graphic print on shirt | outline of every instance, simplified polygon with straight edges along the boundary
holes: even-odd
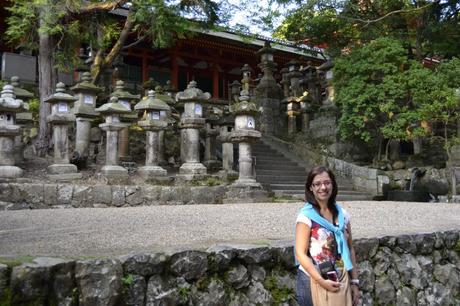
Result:
[[[309,251],[311,256],[314,260],[316,264],[318,264],[328,261],[335,265],[335,261],[339,259],[338,257],[336,243],[333,232],[330,231],[321,226],[317,222],[312,221],[311,233],[311,237]]]

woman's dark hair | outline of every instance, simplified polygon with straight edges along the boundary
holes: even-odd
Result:
[[[305,200],[314,206],[313,207],[319,211],[319,205],[313,193],[310,189],[312,185],[314,178],[318,175],[322,173],[327,173],[331,179],[332,185],[332,191],[331,196],[328,201],[328,208],[333,214],[334,219],[337,217],[338,213],[336,206],[335,207],[336,197],[338,192],[338,188],[335,176],[332,171],[328,168],[324,166],[317,166],[310,170],[307,176],[305,187]]]

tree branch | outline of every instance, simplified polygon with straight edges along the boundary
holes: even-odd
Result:
[[[128,45],[122,47],[122,50],[125,50],[137,45],[138,44],[145,40],[145,39],[147,36],[145,35],[141,37],[134,42]]]
[[[129,0],[118,0],[114,1],[94,2],[89,3],[78,10],[78,12],[74,12],[72,13],[84,14],[89,13],[89,14],[102,11],[107,11],[114,10],[121,7],[126,4]]]
[[[434,1],[433,3],[429,3],[423,6],[417,8],[409,9],[404,9],[392,11],[376,19],[370,20],[371,19],[366,20],[358,18],[354,18],[337,15],[337,18],[346,20],[351,21],[355,21],[366,24],[363,26],[367,26],[373,23],[379,22],[380,21],[392,15],[402,13],[407,13],[425,9],[426,8],[434,4]]]
[[[132,18],[132,12],[130,11],[127,16],[125,21],[124,26],[117,41],[115,43],[109,53],[106,57],[104,61],[104,66],[107,66],[111,64],[115,59],[118,55],[122,49],[134,25]]]

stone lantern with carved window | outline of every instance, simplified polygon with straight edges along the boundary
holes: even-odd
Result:
[[[203,104],[207,102],[211,97],[210,93],[205,93],[197,87],[197,83],[195,81],[191,81],[185,91],[177,93],[176,100],[179,103],[183,103],[184,107],[184,111],[181,116],[180,126],[181,130],[181,158],[184,163],[180,167],[178,177],[186,180],[190,180],[203,178],[207,173],[207,169],[200,161],[199,149],[200,147],[199,130],[205,126],[205,118],[203,118]]]
[[[48,166],[47,170],[49,174],[49,177],[58,180],[63,180],[81,178],[81,174],[77,172],[77,168],[74,164],[70,164],[69,159],[68,143],[69,139],[68,130],[69,126],[75,122],[75,115],[71,113],[71,108],[76,99],[76,98],[65,92],[65,85],[61,82],[56,85],[56,92],[52,95],[44,100],[44,102],[51,104],[51,115],[47,117],[47,122],[51,123],[53,127],[54,157],[54,164]]]
[[[21,134],[21,127],[16,124],[16,114],[25,111],[23,100],[15,99],[13,86],[9,85],[5,85],[1,93],[0,100],[0,177],[10,179],[22,176],[23,172],[19,167],[15,166],[14,149],[14,138]]]
[[[118,102],[118,98],[114,96],[110,98],[109,103],[104,104],[95,110],[105,117],[105,123],[100,124],[99,127],[107,133],[106,146],[106,159],[105,166],[102,167],[101,171],[103,175],[110,179],[126,178],[128,175],[128,170],[118,165],[119,161],[118,150],[118,135],[119,131],[126,127],[126,124],[122,123],[120,119],[121,115],[130,113],[126,106]]]
[[[86,164],[86,162],[89,156],[89,152],[91,132],[91,125],[95,118],[100,115],[95,111],[97,96],[103,89],[94,85],[91,81],[91,74],[88,72],[83,72],[81,78],[80,82],[70,89],[74,92],[77,99],[72,110],[76,117],[76,134],[74,156],[76,158],[81,162]]]
[[[132,94],[125,89],[125,84],[121,79],[116,82],[115,90],[111,93],[110,97],[117,97],[119,104],[123,105],[128,112],[124,113],[120,117],[121,122],[125,123],[125,127],[119,131],[119,160],[128,162],[132,160],[129,151],[129,127],[133,122],[137,121],[137,113],[133,111],[133,107],[132,106],[138,102],[141,96]]]
[[[159,166],[159,158],[158,154],[159,148],[159,132],[165,130],[168,124],[167,117],[172,109],[166,103],[155,96],[155,91],[150,90],[147,97],[143,99],[137,104],[133,108],[140,113],[141,118],[138,122],[139,127],[146,131],[146,161],[145,166],[139,168],[139,174],[145,179],[154,179],[166,176],[167,172],[166,170]]]

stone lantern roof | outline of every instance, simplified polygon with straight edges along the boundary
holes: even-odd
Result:
[[[197,84],[196,81],[191,81],[187,87],[187,89],[181,92],[177,93],[176,97],[176,101],[181,102],[193,102],[202,103],[208,101],[211,97],[210,93],[204,93],[201,89],[197,88]]]
[[[95,85],[91,82],[91,74],[88,72],[84,72],[82,75],[81,81],[74,86],[70,88],[73,92],[78,93],[86,91],[89,92],[96,94],[102,91],[104,89]]]
[[[28,110],[28,105],[23,102],[23,101],[19,99],[15,99],[14,91],[12,85],[5,85],[1,93],[0,102],[0,111],[18,113],[18,112],[22,112],[26,110]]]
[[[239,102],[234,104],[230,106],[230,112],[237,115],[255,115],[259,113],[259,112],[255,103],[250,102],[249,92],[246,91],[246,90],[242,90],[239,98]]]
[[[118,103],[118,98],[114,96],[112,98],[111,96],[109,103],[106,103],[101,106],[100,107],[95,109],[98,112],[104,115],[119,114],[126,114],[131,112],[125,108],[122,104]]]
[[[266,41],[264,43],[264,47],[257,51],[257,55],[263,55],[261,54],[272,53],[272,55],[275,51],[276,50],[272,48],[270,44],[270,42]]]
[[[155,89],[155,96],[159,99],[166,103],[167,105],[172,106],[175,104],[175,101],[170,95],[164,94],[164,91],[162,87],[160,86],[156,86]]]
[[[140,99],[140,95],[135,95],[125,90],[124,86],[124,82],[122,80],[118,80],[116,83],[116,85],[115,89],[110,95],[111,97],[115,96],[116,97],[120,100],[125,99],[129,101],[131,100]]]
[[[20,88],[20,79],[18,76],[14,76],[12,77],[11,78],[11,84],[14,88],[14,94],[16,98],[26,100],[30,99],[35,95],[29,91],[22,88]]]
[[[142,100],[134,106],[135,111],[136,110],[160,110],[169,111],[171,110],[170,106],[161,99],[157,98],[154,90],[150,90],[148,93],[148,97],[147,98]]]
[[[44,99],[44,102],[52,104],[55,104],[63,102],[68,103],[74,103],[77,99],[73,96],[69,94],[65,93],[65,84],[61,82],[59,82],[56,86],[56,93]]]

